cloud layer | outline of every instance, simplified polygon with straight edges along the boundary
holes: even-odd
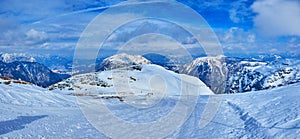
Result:
[[[271,36],[279,36],[292,35],[296,35],[300,36],[300,1],[296,0],[263,0],[259,1],[256,1],[252,6],[253,11],[257,13],[257,15],[254,19],[255,27],[256,27],[258,32],[264,35]]]
[[[189,6],[204,17],[218,35],[225,52],[236,53],[242,52],[247,53],[268,53],[272,50],[273,53],[300,53],[300,0],[239,0],[235,1],[227,0],[177,0],[180,2]],[[64,53],[71,55],[82,32],[92,19],[107,8],[124,0],[78,0],[74,1],[64,0],[53,0],[49,1],[29,0],[25,2],[17,0],[0,0],[0,52],[6,51],[17,52],[41,52],[58,54],[57,52]],[[158,23],[145,23],[143,24],[133,24],[124,28],[120,27],[110,38],[111,46],[115,47],[138,34],[145,32],[159,33],[170,32],[168,36],[179,39],[181,43],[192,49],[195,45],[195,40],[193,36],[188,36],[183,33],[177,28],[166,24]],[[113,22],[123,17],[119,17],[106,22]]]

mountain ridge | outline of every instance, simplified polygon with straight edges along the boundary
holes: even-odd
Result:
[[[51,70],[42,64],[35,62],[15,61],[16,62],[6,63],[0,61],[0,76],[2,76],[10,78],[17,80],[21,80],[35,84],[39,86],[46,87],[50,85],[60,81],[65,78],[67,78],[70,76],[65,74],[60,74],[52,72]]]

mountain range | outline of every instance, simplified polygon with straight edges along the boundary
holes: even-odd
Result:
[[[222,56],[220,57],[208,57],[198,58],[192,62],[185,65],[182,69],[180,73],[196,76],[204,82],[216,92],[218,92],[217,87],[221,86],[224,93],[237,93],[267,89],[286,85],[295,83],[300,81],[300,67],[299,60],[278,58],[271,61],[255,59],[239,58],[235,58]],[[224,82],[227,84],[219,84]]]
[[[191,62],[183,65],[178,64],[174,64],[168,57],[156,54],[150,54],[142,56],[123,54],[117,54],[113,56],[106,59],[98,65],[98,71],[102,71],[105,69],[112,69],[124,67],[132,65],[141,64],[146,64],[153,63],[161,66],[167,69],[183,74],[191,75],[197,77],[201,80],[208,86],[216,93],[220,94],[227,93],[238,93],[261,90],[277,87],[295,83],[300,81],[300,60],[287,58],[283,58],[277,55],[272,56],[268,56],[257,58],[239,58],[222,56],[210,57],[203,57],[197,58]]]
[[[37,55],[32,55],[24,53],[0,53],[0,61],[5,62],[3,63],[22,62],[36,62],[40,63],[44,65],[53,71],[53,72],[66,74],[70,74],[72,70],[72,58],[65,57],[59,56],[41,55],[35,54]]]
[[[113,128],[113,136],[129,138],[133,135],[141,137],[140,130],[143,124],[154,123],[166,119],[171,121],[155,127],[146,127],[144,138],[150,134],[157,134],[164,130],[157,129],[171,127],[172,130],[163,136],[167,138],[278,138],[299,138],[300,113],[299,108],[299,80],[299,61],[295,60],[279,58],[270,61],[257,59],[232,58],[223,56],[198,58],[193,61],[182,66],[183,71],[196,77],[178,73],[165,69],[166,67],[146,62],[137,63],[146,59],[141,56],[130,56],[123,54],[115,55],[113,59],[109,58],[105,61],[114,63],[114,59],[124,61],[124,56],[131,59],[125,59],[128,63],[118,67],[107,62],[103,68],[107,70],[76,75],[54,84],[47,88],[43,88],[21,80],[27,79],[31,82],[46,80],[56,74],[42,64],[34,62],[15,61],[10,63],[0,62],[1,72],[5,73],[5,76],[24,77],[12,79],[0,76],[0,111],[5,114],[0,116],[0,138],[110,138],[111,136],[95,128],[95,122],[100,121],[102,126],[115,126],[116,122],[112,119],[117,117],[123,121],[134,124],[138,130],[130,128]],[[250,90],[250,93],[228,94],[213,95],[213,93],[225,93],[217,91],[230,91],[227,93],[235,93]],[[200,126],[207,118],[212,120],[205,126]],[[105,105],[103,108],[108,109],[109,113],[103,113],[101,103]],[[190,112],[182,112],[182,110],[190,110]],[[207,79],[206,83],[200,80]],[[183,115],[185,119],[179,119]],[[258,88],[259,84],[263,88]],[[252,91],[256,89],[262,91]]]
[[[122,53],[123,54],[118,54],[105,58],[103,61],[96,64],[96,71],[103,71],[112,69],[128,67],[133,65],[154,64],[159,65],[167,69],[178,73],[190,75],[197,77],[201,80],[216,93],[222,94],[223,93],[239,93],[258,90],[262,90],[295,83],[300,81],[300,60],[289,58],[284,58],[278,55],[268,56],[261,56],[254,58],[239,58],[222,56],[210,57],[203,57],[197,58],[190,63],[180,64],[172,62],[172,58],[157,54],[133,55]],[[41,56],[35,57],[27,56],[24,54],[1,54],[1,66],[0,75],[22,80],[46,87],[69,77],[69,75],[53,73],[55,72],[72,74],[71,61],[66,58],[55,56]],[[49,70],[48,67],[52,67]],[[84,64],[82,68],[84,69]]]
[[[52,72],[51,70],[42,64],[35,62],[17,61],[9,63],[5,63],[1,61],[0,62],[0,76],[2,76],[18,80],[21,80],[29,82],[35,84],[39,86],[46,87],[62,80],[66,78],[70,77],[70,75],[64,74],[60,74]]]

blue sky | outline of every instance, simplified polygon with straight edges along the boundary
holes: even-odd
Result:
[[[177,0],[179,2],[187,5],[202,15],[217,35],[222,45],[225,54],[229,55],[242,54],[263,54],[267,53],[278,54],[286,54],[295,55],[300,53],[300,0],[239,0],[235,1],[231,0]],[[106,9],[119,3],[122,0],[76,0],[72,1],[66,0],[53,0],[49,1],[33,0],[24,1],[18,0],[1,0],[0,5],[0,52],[21,52],[37,54],[72,55],[77,42],[82,32],[91,20]]]

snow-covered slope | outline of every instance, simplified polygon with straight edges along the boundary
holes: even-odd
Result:
[[[10,85],[0,84],[0,138],[29,138],[77,138],[101,138],[105,137],[96,130],[85,120],[83,115],[78,107],[76,103],[76,98],[73,96],[69,96],[51,92],[48,90],[37,86],[31,85],[27,85],[16,83],[11,83]]]
[[[56,93],[53,93],[46,89],[30,84],[26,84],[12,81],[10,84],[1,84],[0,91],[0,95],[1,103],[4,104],[11,105],[26,106],[30,107],[31,106],[37,106],[42,107],[40,106],[52,107],[56,107],[69,106],[76,107],[75,103],[70,100],[69,101],[70,97],[61,95]],[[0,115],[3,116],[5,115]]]
[[[170,134],[167,138],[258,138],[284,138],[295,139],[300,138],[300,91],[299,93],[300,83],[268,90],[241,94],[219,95],[222,97],[221,104],[217,113],[206,127],[200,128],[199,123],[204,108],[207,103],[208,96],[200,96],[197,105],[185,123],[174,132]],[[76,100],[74,96],[61,94],[58,92],[53,92],[36,86],[12,83],[11,85],[0,84],[0,138],[109,138],[102,133],[96,130],[87,120],[76,104]],[[168,112],[173,109],[176,104],[176,99],[165,97],[162,102],[148,109],[138,109],[130,107],[123,102],[112,99],[106,99],[107,104],[111,111],[118,117],[128,121],[136,121],[143,122],[155,121],[162,116],[167,116]],[[136,134],[134,131],[127,135]],[[145,138],[150,135],[144,134]]]
[[[2,84],[9,85],[13,83],[18,84],[31,84],[31,83],[20,80],[16,80],[1,76],[0,77],[0,84]]]
[[[194,123],[200,122],[198,119],[201,115],[202,104],[198,104],[194,112],[189,120],[185,124],[178,133],[174,134],[175,137],[182,138],[197,138],[198,135],[201,138],[288,138],[295,139],[300,138],[300,100],[298,99],[300,95],[300,83],[295,84],[268,90],[256,91],[240,94],[232,94],[222,95],[223,99],[218,112],[211,122],[203,129],[194,126]]]
[[[140,55],[131,55],[123,53],[120,53],[107,58],[102,61],[96,68],[97,71],[100,71],[113,69],[125,67],[133,65],[151,64],[151,62],[145,58]]]
[[[181,75],[176,73],[172,71],[167,70],[160,66],[152,64],[142,65],[129,66],[129,67],[110,70],[99,72],[76,75],[66,80],[53,85],[48,88],[51,90],[64,90],[76,95],[97,95],[104,96],[104,95],[125,97],[125,100],[130,96],[140,97],[145,98],[158,97],[164,95],[181,95],[182,82],[183,83],[196,86],[195,91],[199,89],[200,94],[205,95],[214,94],[203,82],[201,82],[198,78],[186,75]],[[192,93],[192,90],[190,95],[198,95]]]

